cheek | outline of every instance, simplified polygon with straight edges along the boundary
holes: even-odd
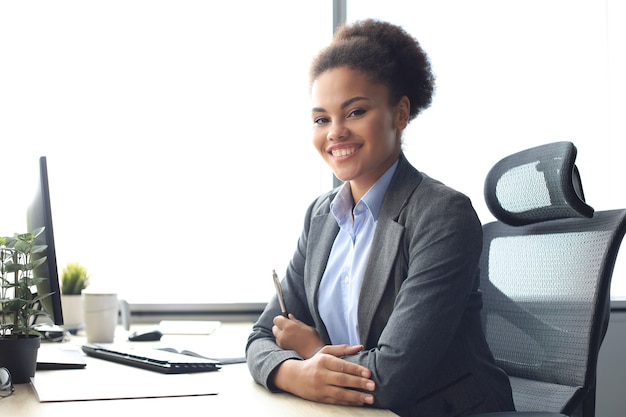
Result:
[[[397,141],[398,134],[398,130],[394,122],[393,117],[390,113],[386,119],[385,117],[384,128],[380,129],[382,130],[381,135],[383,135],[390,146],[394,147]]]
[[[393,127],[390,120],[383,119],[381,120],[373,121],[367,126],[367,130],[378,144],[382,146],[389,144],[395,141],[396,131]]]
[[[322,129],[314,128],[312,131],[312,143],[315,148],[318,152],[323,153],[323,146],[325,142],[325,134],[320,130]]]

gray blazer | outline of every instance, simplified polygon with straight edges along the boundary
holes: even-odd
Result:
[[[482,331],[480,312],[482,301],[479,289],[478,265],[482,244],[481,224],[468,198],[419,172],[401,154],[398,166],[383,202],[361,290],[358,313],[359,333],[364,351],[344,359],[363,365],[372,371],[372,379],[376,382],[375,407],[388,408],[402,415],[426,417],[459,416],[472,413],[513,409],[511,389],[506,374],[496,366]],[[283,281],[287,310],[302,321],[316,328],[326,343],[330,344],[329,336],[319,314],[317,300],[320,283],[339,226],[328,209],[337,189],[315,200],[306,213],[304,229]],[[296,352],[278,348],[271,331],[273,318],[281,313],[275,296],[255,324],[246,348],[248,365],[254,380],[274,391],[268,379],[273,370],[285,359],[300,359]]]

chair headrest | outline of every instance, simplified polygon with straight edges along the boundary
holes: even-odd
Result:
[[[555,219],[570,218],[593,217],[594,209],[585,203],[579,172],[575,164],[577,151],[572,142],[556,142],[528,149],[511,155],[499,161],[489,172],[486,178],[484,190],[485,200],[490,211],[497,219],[509,225],[518,226]]]

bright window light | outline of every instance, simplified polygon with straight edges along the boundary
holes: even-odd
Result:
[[[414,120],[405,133],[405,153],[417,168],[470,196],[483,223],[493,219],[484,202],[483,185],[488,170],[502,157],[533,146],[556,141],[572,141],[578,148],[577,164],[580,170],[587,202],[597,210],[626,208],[626,170],[623,160],[626,153],[626,77],[626,34],[623,23],[626,19],[626,8],[621,0],[592,1],[580,0],[487,0],[417,1],[395,0],[348,0],[347,22],[370,17],[377,18],[401,25],[419,41],[430,56],[437,79],[437,91],[431,108]],[[626,298],[626,249],[622,249],[614,275],[612,293],[613,298]]]
[[[26,207],[33,197],[39,156],[47,155],[58,263],[60,269],[69,262],[80,262],[91,272],[93,286],[114,288],[131,303],[199,303],[266,302],[273,293],[272,270],[284,271],[296,246],[306,208],[319,193],[332,187],[332,178],[310,142],[308,69],[312,56],[332,37],[332,3],[328,1],[302,3],[285,0],[216,2],[115,0],[103,2],[65,1],[10,2],[0,4],[0,128],[4,199],[0,229],[5,235],[24,230]],[[10,186],[12,195],[9,202],[6,196]]]
[[[95,285],[116,289],[132,303],[197,303],[264,302],[272,295],[271,270],[284,271],[300,234],[304,211],[316,195],[331,188],[331,176],[310,143],[308,68],[312,57],[332,36],[332,1],[246,0],[229,2],[121,0],[93,2],[58,1],[0,2],[0,155],[4,182],[0,235],[24,229],[26,207],[33,197],[38,156],[47,155],[59,267],[77,261],[89,268]],[[587,202],[597,210],[626,207],[624,156],[626,152],[626,82],[626,37],[624,31],[626,9],[619,0],[597,2],[578,0],[486,0],[468,1],[347,0],[348,21],[374,16],[403,26],[420,41],[431,58],[439,85],[432,107],[414,121],[405,133],[405,153],[417,168],[470,196],[483,222],[492,220],[482,196],[483,181],[490,167],[502,157],[528,147],[563,139],[575,142]],[[613,298],[626,298],[626,263],[622,249],[613,279]]]

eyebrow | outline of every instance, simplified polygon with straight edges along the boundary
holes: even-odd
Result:
[[[364,100],[370,100],[369,98],[361,96],[357,96],[351,98],[347,100],[341,104],[341,109],[345,109],[353,103],[357,101]],[[312,112],[326,112],[325,108],[315,107],[312,110]]]

